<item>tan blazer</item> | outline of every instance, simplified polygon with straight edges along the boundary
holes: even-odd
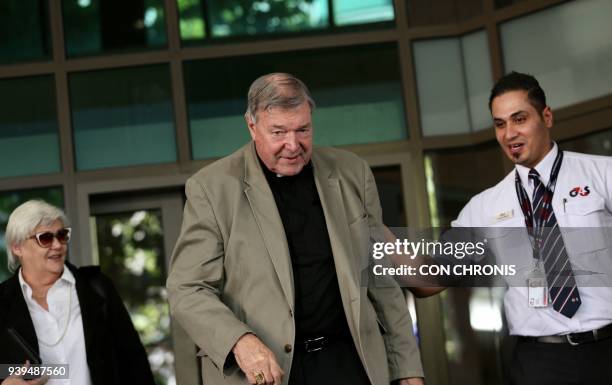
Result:
[[[205,385],[244,385],[249,383],[235,362],[231,349],[240,336],[248,332],[255,333],[274,353],[285,374],[282,384],[287,384],[292,361],[295,332],[293,274],[286,237],[276,204],[251,142],[233,154],[205,167],[190,178],[185,185],[187,198],[181,234],[174,250],[167,284],[172,314],[185,329],[199,348],[202,361],[202,374]],[[351,153],[336,149],[314,147],[312,158],[315,180],[328,228],[343,306],[354,342],[367,374],[374,385],[388,385],[391,379],[423,376],[419,353],[405,299],[399,287],[368,288],[360,283],[360,278],[370,259],[363,251],[369,240],[369,226],[380,226],[382,214],[374,178],[366,162]]]

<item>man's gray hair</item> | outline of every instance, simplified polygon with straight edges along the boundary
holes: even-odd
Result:
[[[64,212],[60,209],[41,200],[29,200],[16,208],[9,217],[6,229],[5,240],[8,262],[9,271],[14,272],[20,265],[20,261],[12,252],[11,247],[14,245],[19,245],[30,237],[35,228],[39,226],[47,226],[58,220],[65,226],[69,226],[69,222]]]
[[[255,80],[251,85],[248,92],[248,104],[245,116],[245,120],[255,123],[257,114],[260,111],[268,110],[273,107],[279,107],[283,109],[290,109],[297,108],[306,101],[309,105],[312,112],[315,108],[315,103],[306,85],[300,80],[291,74],[285,73],[271,73],[262,76]]]

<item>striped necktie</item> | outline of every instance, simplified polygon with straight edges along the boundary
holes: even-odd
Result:
[[[550,296],[550,300],[554,309],[570,319],[580,307],[581,301],[575,278],[558,224],[552,206],[552,194],[542,182],[538,173],[535,169],[530,169],[528,178],[533,181],[533,223],[538,223],[535,240],[545,270]]]

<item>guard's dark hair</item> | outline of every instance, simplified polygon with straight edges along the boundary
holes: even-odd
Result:
[[[512,91],[522,90],[527,92],[528,98],[532,106],[541,114],[546,106],[546,97],[544,92],[535,78],[531,75],[513,71],[510,73],[505,75],[499,79],[492,89],[489,99],[489,109],[491,112],[492,103],[493,99],[507,92]]]

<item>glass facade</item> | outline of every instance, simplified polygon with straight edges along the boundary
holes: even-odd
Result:
[[[30,175],[54,173],[61,170],[55,90],[55,84],[52,76],[38,76],[26,78],[6,79],[0,80],[0,144],[0,177],[26,176]]]
[[[215,38],[294,33],[301,32],[329,31],[334,27],[351,26],[394,21],[395,14],[392,0],[290,0],[286,1],[264,0],[178,0],[180,19],[179,25],[183,42],[195,41],[210,37]],[[329,14],[331,8],[333,15]]]
[[[292,73],[307,84],[318,107],[313,114],[314,140],[317,145],[338,145],[389,141],[405,139],[407,135],[396,46],[386,45],[360,46],[329,50],[305,51],[189,62],[185,63],[185,79],[190,125],[193,159],[202,159],[223,156],[245,144],[250,139],[243,117],[246,107],[246,96],[250,83],[260,75],[280,71]]]
[[[609,20],[612,13],[612,2],[605,0],[568,2],[521,18],[515,19],[501,25],[500,30],[505,72],[515,71],[531,73],[535,76],[546,91],[548,104],[555,109],[610,94],[612,87],[612,44],[610,44],[610,29]]]
[[[9,217],[13,210],[26,201],[33,199],[41,199],[52,205],[62,208],[64,204],[62,188],[58,187],[10,191],[4,191],[0,192],[0,282],[2,282],[14,273],[8,270],[7,250],[7,246],[5,242],[5,232]]]
[[[2,0],[0,4],[0,64],[30,61],[44,60],[51,58],[51,48],[49,28],[49,19],[48,2],[40,0]]]
[[[428,136],[465,133],[490,127],[491,119],[488,110],[488,95],[493,84],[487,39],[484,31],[479,31],[460,37],[417,41],[413,46],[423,135]]]
[[[103,53],[126,52],[164,47],[167,42],[166,34],[165,13],[162,0],[133,0],[129,1],[113,0],[62,0],[66,53],[70,57],[75,56],[94,55]]]
[[[151,66],[76,73],[71,74],[69,79],[77,170],[85,170],[112,167],[164,163],[176,161],[176,145],[169,69],[167,65]]]
[[[411,0],[405,2],[408,14],[408,21],[411,26],[424,26],[457,22],[465,20],[481,15],[483,12],[483,0],[439,0],[435,1],[427,0]]]

